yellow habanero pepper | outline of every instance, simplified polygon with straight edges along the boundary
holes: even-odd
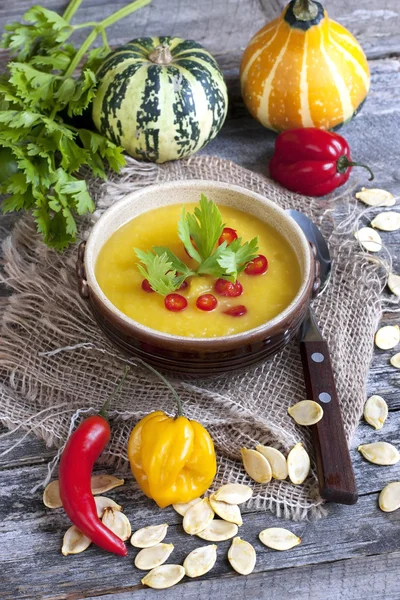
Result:
[[[191,421],[182,415],[181,402],[175,391],[175,395],[178,405],[178,415],[174,418],[167,415],[161,411],[153,412],[143,418],[135,427],[131,433],[128,445],[128,456],[133,474],[142,490],[148,497],[153,498],[160,508],[177,503],[185,503],[201,495],[208,489],[216,474],[216,457],[213,442],[207,430],[199,423],[195,421]]]

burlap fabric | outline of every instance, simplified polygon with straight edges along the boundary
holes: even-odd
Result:
[[[102,334],[92,318],[89,307],[78,295],[75,269],[76,247],[61,255],[45,247],[28,217],[23,217],[4,244],[5,269],[4,280],[13,294],[2,301],[0,373],[1,389],[0,419],[8,427],[34,432],[50,445],[60,448],[66,440],[73,415],[73,423],[101,406],[114,387],[128,361],[133,365],[129,378],[114,403],[112,418],[113,438],[103,456],[104,462],[126,464],[127,439],[134,424],[149,411],[160,409],[174,413],[174,402],[170,390],[143,366],[121,354]],[[378,265],[367,261],[354,238],[333,227],[329,214],[332,204],[328,201],[314,200],[289,193],[267,179],[227,161],[207,156],[159,166],[139,164],[131,160],[120,176],[104,186],[94,181],[92,188],[100,212],[132,189],[155,182],[186,179],[209,179],[239,184],[268,197],[284,208],[292,207],[303,211],[317,222],[328,237],[333,260],[332,283],[324,295],[314,302],[315,311],[330,347],[338,391],[348,438],[352,435],[361,414],[365,396],[365,384],[373,347],[373,338],[381,313],[381,278]],[[273,481],[266,485],[255,484],[248,479],[241,465],[240,447],[253,448],[257,443],[272,445],[285,453],[298,441],[303,441],[312,456],[312,450],[306,429],[296,426],[287,414],[288,406],[305,398],[302,369],[296,340],[273,358],[247,371],[211,380],[185,380],[173,382],[184,403],[186,415],[201,422],[208,428],[215,442],[219,465],[214,487],[227,482],[249,482],[254,488],[253,507],[260,510],[269,509],[288,518],[302,519],[313,514],[319,517],[323,511],[314,470],[303,485],[295,486],[287,481]],[[86,235],[88,222],[81,222],[82,236]]]

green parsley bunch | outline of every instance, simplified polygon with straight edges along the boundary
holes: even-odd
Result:
[[[248,242],[243,243],[241,238],[236,239],[228,245],[224,240],[219,246],[217,244],[225,225],[222,221],[222,215],[214,202],[202,194],[198,208],[196,205],[193,213],[188,213],[183,209],[178,225],[178,236],[190,257],[198,263],[196,270],[192,269],[182,261],[167,247],[158,246],[146,251],[135,248],[135,252],[142,264],[137,265],[140,272],[149,283],[154,291],[164,296],[179,289],[185,279],[195,275],[208,275],[218,278],[223,278],[235,284],[238,274],[245,270],[246,264],[258,256],[258,237],[254,238]]]
[[[105,31],[107,27],[149,3],[152,0],[136,0],[102,21],[71,25],[71,19],[83,0],[72,0],[62,16],[39,6],[34,6],[24,16],[25,23],[13,23],[6,26],[1,46],[10,50],[12,57],[7,72],[0,76],[0,193],[6,196],[2,206],[3,212],[31,210],[46,244],[60,251],[75,241],[77,230],[75,217],[95,210],[85,180],[77,173],[84,166],[96,177],[106,179],[108,167],[118,172],[125,163],[122,149],[100,134],[87,129],[78,129],[68,122],[68,118],[81,115],[89,106],[96,92],[96,70],[110,51]],[[79,49],[67,41],[75,31],[88,26],[93,30]],[[102,45],[89,51],[99,34],[102,39]],[[74,75],[79,66],[80,75]]]

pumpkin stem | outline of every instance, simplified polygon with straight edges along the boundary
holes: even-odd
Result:
[[[337,171],[340,173],[345,173],[348,168],[350,167],[359,166],[364,168],[368,170],[370,174],[369,181],[371,181],[374,179],[374,175],[372,171],[368,166],[361,163],[351,161],[347,157],[343,155],[337,160]]]
[[[166,65],[172,62],[173,58],[172,54],[169,48],[168,44],[164,43],[159,45],[149,54],[148,58],[154,63],[162,65]]]
[[[293,14],[297,20],[304,21],[310,21],[316,18],[318,14],[318,8],[316,4],[311,0],[296,0],[296,1],[293,7]]]

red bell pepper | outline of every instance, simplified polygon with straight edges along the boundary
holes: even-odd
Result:
[[[352,161],[350,155],[350,149],[346,140],[336,133],[316,128],[299,128],[285,131],[278,135],[275,144],[275,151],[269,165],[271,177],[285,188],[298,193],[311,196],[322,196],[331,192],[345,183],[348,179],[353,166],[360,166],[366,168],[370,173],[369,181],[375,177],[368,166]]]
[[[109,400],[99,415],[92,416],[84,420],[70,437],[62,455],[59,467],[59,477],[60,495],[64,509],[73,524],[95,544],[107,551],[123,556],[127,556],[127,549],[124,542],[100,521],[97,515],[96,505],[91,490],[91,476],[94,463],[100,455],[110,438],[110,427],[108,422],[102,415]],[[125,369],[125,373],[117,389],[113,395],[118,391],[127,373]]]

